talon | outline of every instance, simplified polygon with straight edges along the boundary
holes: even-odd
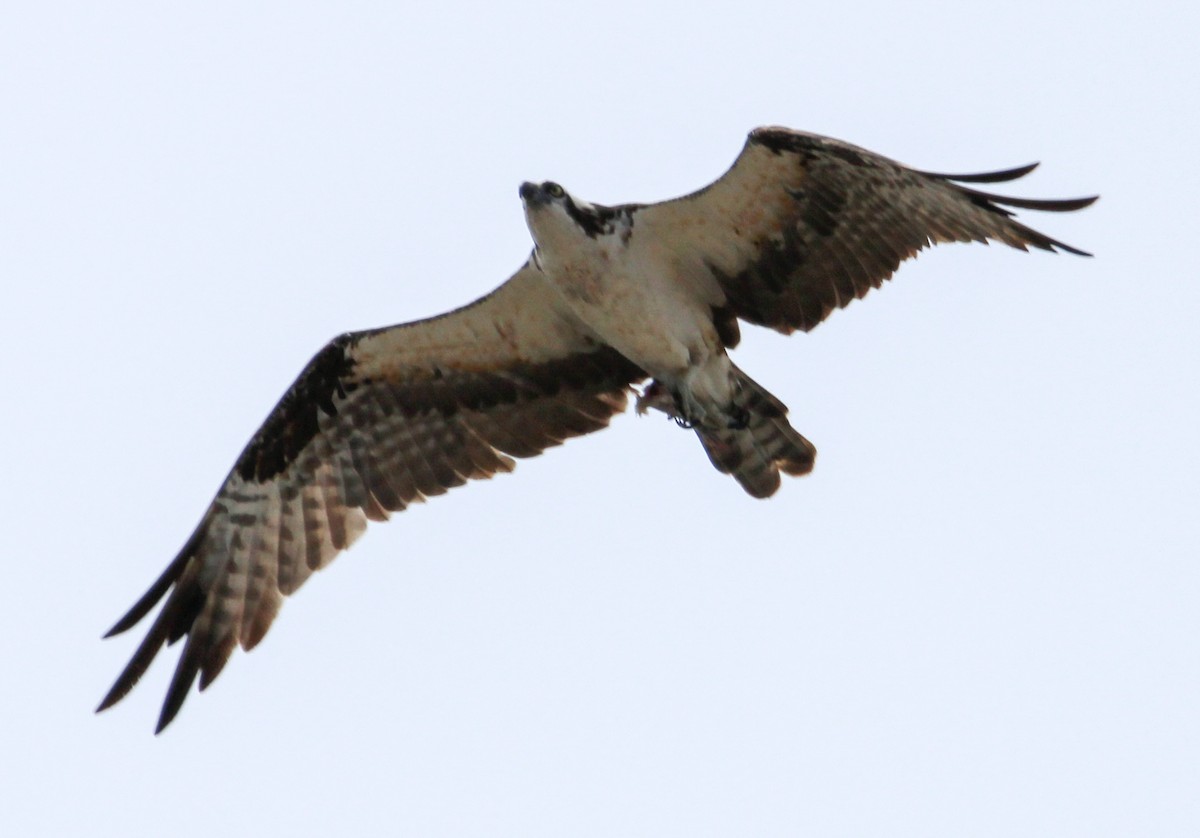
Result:
[[[707,412],[697,401],[688,389],[684,388],[673,392],[675,407],[672,416],[681,428],[693,429],[703,424]]]

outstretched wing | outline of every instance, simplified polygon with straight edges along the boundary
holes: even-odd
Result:
[[[945,175],[914,170],[879,155],[837,140],[781,128],[755,129],[731,169],[711,186],[683,198],[639,208],[634,222],[663,242],[669,242],[682,264],[701,263],[700,269],[688,272],[717,308],[735,317],[784,332],[812,329],[834,310],[880,286],[904,261],[925,247],[940,242],[998,241],[1020,249],[1037,248],[1089,255],[1015,221],[1007,207],[1063,212],[1081,209],[1097,199],[1035,200],[991,195],[960,184],[1010,181],[1025,175],[1037,165],[974,175]]]
[[[141,620],[165,594],[166,602],[136,652],[98,709],[103,711],[129,692],[164,645],[186,638],[155,732],[162,730],[176,715],[197,676],[202,690],[217,676],[238,644],[248,650],[261,640],[279,610],[282,600],[362,534],[367,523],[471,480],[513,470],[513,457],[531,457],[570,438],[603,428],[625,405],[628,385],[644,377],[644,372],[612,349],[593,340],[558,310],[540,272],[529,262],[499,289],[469,306],[429,320],[337,337],[314,357],[246,447],[192,536],[166,571],[106,636],[123,632]]]

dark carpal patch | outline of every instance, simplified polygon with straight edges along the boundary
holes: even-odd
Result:
[[[840,217],[847,204],[846,190],[838,183],[827,179],[817,181],[807,188],[788,190],[799,206],[799,217],[801,222],[822,237],[829,237],[838,229]]]
[[[319,431],[318,412],[333,416],[338,412],[334,397],[345,398],[356,386],[350,379],[355,362],[347,353],[356,341],[355,334],[344,334],[330,342],[308,364],[243,452],[234,469],[244,480],[265,481],[285,470]]]
[[[492,370],[464,371],[435,367],[426,372],[395,381],[360,379],[353,376],[354,361],[346,352],[358,338],[345,334],[329,344],[310,362],[239,458],[235,471],[245,480],[263,482],[279,474],[295,461],[320,430],[319,415],[335,416],[340,411],[336,399],[343,399],[360,388],[389,390],[388,401],[401,416],[414,417],[432,412],[448,418],[461,410],[484,411],[499,405],[523,403],[555,395],[564,390],[599,392],[617,389],[646,375],[641,369],[610,348],[603,347],[594,352],[578,354],[540,364],[519,364]]]
[[[419,379],[408,379],[392,384],[400,412],[409,417],[433,411],[449,417],[460,410],[485,411],[499,405],[516,404],[554,396],[563,391],[602,392],[618,389],[645,376],[645,372],[614,349],[602,346],[591,352],[579,353],[541,363],[517,363],[501,368],[482,370],[442,370],[435,376]]]
[[[840,142],[804,134],[781,130],[759,129],[751,134],[750,142],[763,146],[776,154],[789,153],[801,154],[807,161],[822,156],[833,157],[855,166],[865,166],[873,164],[869,158],[851,146]]]
[[[807,330],[819,322],[835,307],[859,295],[861,266],[857,259],[842,259],[834,254],[848,246],[839,240],[849,203],[849,196],[841,183],[829,177],[812,179],[802,188],[788,191],[796,201],[778,234],[756,242],[755,256],[735,272],[726,273],[710,263],[709,267],[725,293],[727,309],[750,322],[778,328],[782,323]]]

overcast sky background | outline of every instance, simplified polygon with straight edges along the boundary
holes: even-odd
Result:
[[[1198,368],[1196,12],[1184,3],[605,3],[14,4],[0,27],[0,314],[6,556],[0,595],[0,828],[11,835],[647,835],[1110,836],[1200,834],[1200,637]],[[927,170],[977,171],[1043,160],[1043,169],[1005,191],[1044,198],[1102,193],[1095,208],[1070,216],[1024,214],[1040,230],[1097,254],[1094,260],[962,245],[924,253],[883,290],[791,340],[750,328],[736,361],[790,405],[793,424],[819,447],[817,471],[759,503],[712,469],[694,438],[660,417],[619,416],[607,430],[378,525],[288,602],[261,648],[237,656],[161,737],[151,733],[177,651],[169,649],[126,701],[98,718],[91,713],[145,630],[99,641],[180,548],[242,446],[310,356],[333,334],[436,314],[488,292],[524,261],[530,245],[516,191],[521,180],[552,178],[597,203],[664,200],[715,180],[762,123],[835,135]]]

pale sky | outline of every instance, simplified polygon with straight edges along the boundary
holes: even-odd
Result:
[[[1197,433],[1200,289],[1196,274],[1197,13],[1186,3],[614,3],[381,4],[377,3],[25,4],[7,10],[0,31],[0,372],[10,391],[2,418],[9,573],[0,591],[5,689],[0,700],[0,826],[10,835],[798,836],[1200,835],[1200,437]],[[1035,197],[1104,196],[1092,209],[1069,216],[1022,213],[1035,228],[1096,254],[1095,259],[976,246],[940,247],[903,266],[894,281],[807,334],[786,338],[748,327],[735,361],[789,405],[793,424],[819,448],[816,472],[757,502],[712,469],[695,439],[660,417],[618,416],[611,428],[379,524],[289,601],[261,647],[241,653],[159,738],[151,734],[178,649],[167,650],[127,700],[99,717],[91,713],[147,628],[99,641],[181,547],[243,445],[308,359],[334,334],[425,317],[472,300],[505,280],[531,248],[516,189],[523,180],[555,179],[581,198],[603,203],[663,200],[701,187],[727,169],[751,128],[769,123],[829,134],[933,171],[980,171],[1042,160],[1043,168],[1004,192]]]

